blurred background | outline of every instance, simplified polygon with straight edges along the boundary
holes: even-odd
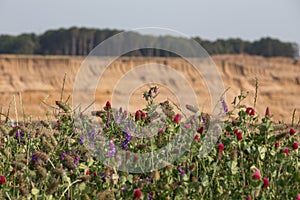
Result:
[[[0,0],[0,72],[1,76],[0,85],[0,102],[1,112],[4,113],[14,106],[21,112],[36,119],[44,118],[47,111],[52,109],[45,104],[54,104],[56,100],[60,100],[64,77],[66,73],[63,100],[67,100],[72,93],[75,77],[82,62],[92,49],[106,39],[118,33],[144,27],[160,27],[174,30],[184,34],[187,38],[180,38],[175,35],[164,35],[160,33],[145,36],[137,30],[132,33],[132,41],[138,44],[150,38],[167,46],[178,45],[178,48],[189,48],[188,39],[195,39],[211,56],[218,68],[224,83],[224,88],[230,88],[226,94],[226,101],[230,108],[234,97],[240,94],[240,90],[249,91],[249,97],[246,101],[247,105],[254,106],[254,100],[257,77],[258,83],[258,89],[257,108],[258,114],[263,115],[267,105],[275,116],[275,120],[291,121],[293,111],[296,109],[296,117],[299,117],[300,79],[299,49],[300,39],[300,29],[299,25],[300,13],[300,4],[299,0],[279,1],[264,0],[242,1],[238,0],[218,1],[157,1],[145,2],[134,0],[121,2],[117,1],[109,1],[103,2],[92,0],[74,2],[69,0],[59,1],[44,1],[30,0],[26,1],[8,0]],[[187,62],[174,53],[155,49],[141,49],[127,54],[117,60],[109,67],[103,83],[99,85],[96,97],[97,103],[100,107],[111,98],[113,87],[118,79],[125,73],[136,66],[153,62],[168,65],[181,72],[193,87],[199,99],[199,106],[204,107],[210,103],[209,94],[203,80],[199,80]],[[133,110],[142,106],[142,102],[133,99]],[[133,96],[141,98],[142,88]],[[11,109],[10,116],[16,118],[15,110]],[[161,94],[164,98],[170,95],[167,91]]]

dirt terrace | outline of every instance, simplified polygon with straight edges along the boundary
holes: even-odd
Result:
[[[235,96],[239,95],[241,89],[249,92],[249,97],[246,101],[249,106],[253,106],[255,87],[255,78],[258,77],[259,88],[256,109],[260,116],[264,114],[266,106],[269,106],[271,113],[275,115],[275,120],[283,120],[290,124],[293,110],[297,109],[296,115],[299,119],[300,107],[300,64],[291,59],[283,58],[265,58],[257,56],[239,55],[220,55],[211,57],[217,66],[225,88],[230,88],[226,94],[226,101],[229,107]],[[55,99],[59,101],[65,73],[67,75],[64,87],[64,101],[70,94],[70,104],[72,101],[72,96],[75,77],[85,57],[55,56],[11,55],[0,55],[0,72],[1,76],[0,83],[0,105],[2,108],[2,112],[7,112],[10,102],[12,108],[15,106],[13,100],[15,96],[19,118],[22,113],[20,101],[20,93],[25,114],[36,120],[45,118],[45,113],[51,109],[40,102],[44,101],[52,105],[55,105]],[[118,59],[108,66],[99,83],[95,95],[96,107],[101,107],[105,104],[106,100],[111,100],[114,88],[124,75],[139,66],[152,63],[156,63],[171,67],[182,74],[184,78],[192,87],[196,94],[200,108],[207,112],[210,112],[210,96],[204,81],[196,72],[191,65],[184,60],[179,58],[133,58],[123,57]],[[159,100],[170,98],[177,102],[176,95],[176,91],[169,91],[168,87],[164,87],[163,83],[172,84],[179,88],[183,85],[182,81],[173,77],[166,77],[160,86],[161,92]],[[147,88],[139,86],[129,99],[129,110],[133,111],[143,106],[145,102],[141,99],[142,92]],[[87,73],[86,80],[81,81],[88,83],[90,77],[98,76],[95,69],[100,65],[106,64],[101,62],[96,65],[88,67],[85,73]],[[144,76],[134,76],[142,82],[145,81],[145,76],[156,76],[145,72]],[[86,97],[87,90],[83,90],[79,95],[83,101],[89,101]],[[11,109],[10,116],[16,119],[15,109]],[[117,95],[114,101],[117,105],[121,97]],[[103,58],[104,61],[109,58]]]

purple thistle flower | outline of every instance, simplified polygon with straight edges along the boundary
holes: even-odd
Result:
[[[106,121],[106,127],[109,128],[111,120],[111,118],[109,114]]]
[[[158,92],[158,87],[156,85],[153,89],[154,94],[157,94]]]
[[[205,122],[206,120],[205,116],[204,115],[203,113],[201,116],[202,122]]]
[[[20,131],[19,128],[16,132],[15,137],[19,142],[22,141],[22,137],[23,138],[25,134],[24,131]]]
[[[180,167],[178,167],[178,169],[182,176],[183,175],[186,173],[185,170]]]
[[[73,155],[74,153],[74,149],[70,150],[68,150],[67,154],[69,155]]]
[[[119,111],[115,113],[114,118],[114,122],[118,123],[120,120],[122,115],[123,114]]]
[[[122,187],[119,189],[123,191],[126,190],[128,189],[125,187]]]
[[[147,200],[151,200],[152,198],[152,196],[149,192],[147,199]]]
[[[64,160],[66,155],[66,153],[62,153],[61,156],[61,160]]]
[[[80,141],[80,145],[84,145],[83,144],[85,140],[84,137],[84,133],[83,135],[82,133]]]
[[[151,88],[148,92],[148,97],[151,98],[152,98],[152,92]]]
[[[126,110],[125,110],[122,116],[122,119],[120,120],[125,120],[126,119],[128,114]]]
[[[31,157],[31,158],[33,162],[37,162],[38,160],[38,155],[37,157],[34,153]]]
[[[130,133],[128,132],[123,131],[123,134],[126,134],[126,137],[122,144],[122,148],[123,150],[127,148],[130,140],[131,138]]]
[[[80,156],[78,155],[76,155],[74,159],[74,164],[76,165],[80,164],[79,163]]]
[[[94,140],[95,138],[95,130],[91,130],[88,135],[89,140]]]
[[[101,173],[100,176],[103,182],[107,181],[106,180],[105,173]]]
[[[221,100],[221,101],[224,112],[227,113],[228,112],[228,108],[226,103],[224,99]]]
[[[110,143],[110,149],[108,153],[109,158],[110,157],[113,157],[115,155],[116,151],[115,145],[113,141],[111,139],[109,143]]]

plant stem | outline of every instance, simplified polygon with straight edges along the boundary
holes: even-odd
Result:
[[[78,179],[76,180],[70,184],[68,186],[64,191],[59,199],[60,200],[62,199],[64,195],[71,187],[72,186],[77,183],[82,181]]]
[[[217,167],[216,168],[215,166],[214,171],[212,177],[208,185],[203,193],[202,198],[203,199],[205,195],[208,190],[209,186],[211,185],[214,180],[217,169],[216,171]],[[217,166],[219,162],[219,158],[216,163],[216,166]]]
[[[11,200],[11,199],[8,193],[6,191],[5,193],[6,195],[9,200]]]

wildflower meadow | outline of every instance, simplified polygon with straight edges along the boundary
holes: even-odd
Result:
[[[142,199],[146,200],[157,199],[277,199],[300,199],[299,125],[300,120],[295,118],[295,111],[286,124],[272,121],[272,110],[267,107],[265,113],[258,113],[255,109],[255,105],[245,105],[244,101],[247,96],[243,92],[238,96],[229,110],[225,101],[221,97],[220,101],[226,115],[222,122],[223,127],[207,155],[201,156],[199,152],[209,131],[208,127],[212,119],[209,113],[198,112],[196,125],[187,123],[187,118],[174,103],[168,100],[157,103],[156,98],[159,94],[159,87],[153,86],[141,96],[145,101],[145,106],[132,114],[121,108],[116,108],[108,100],[101,110],[96,110],[91,113],[99,124],[100,130],[90,125],[91,121],[88,116],[70,108],[68,101],[57,101],[53,109],[53,117],[57,120],[43,120],[39,122],[25,121],[13,123],[6,113],[1,113],[0,130],[0,199]],[[132,169],[140,169],[144,164],[140,155],[152,152],[165,147],[174,141],[176,146],[180,146],[181,154],[173,163],[165,163],[163,167],[138,173],[122,170],[122,166],[128,166]],[[129,129],[121,128],[118,120],[127,121],[133,128],[144,127],[162,113],[166,117],[162,126],[157,128],[157,132],[149,138],[140,138]],[[190,146],[175,139],[182,134],[189,134]],[[82,129],[78,128],[76,121],[79,117]],[[121,160],[117,155],[120,151],[124,152]],[[194,108],[188,105],[189,112],[195,112]],[[153,108],[160,108],[161,112],[153,112]],[[105,136],[107,143],[101,142]]]

